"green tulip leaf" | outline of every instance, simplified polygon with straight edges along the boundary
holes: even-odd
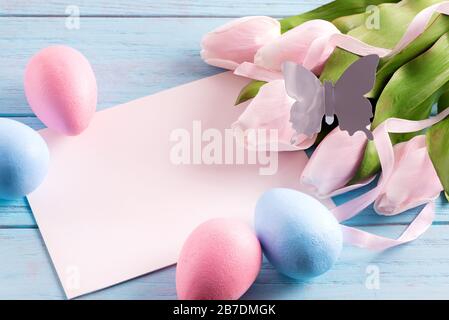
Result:
[[[382,92],[376,105],[375,115],[372,124],[372,129],[374,129],[381,123],[389,118],[400,118],[412,120],[420,120],[428,118],[431,112],[432,107],[448,89],[449,75],[449,33],[446,33],[427,51],[413,60],[404,65],[396,71]],[[380,169],[379,159],[373,143],[371,141],[367,146],[361,165],[351,183],[357,182],[370,177]],[[419,133],[409,133],[405,134],[390,134],[391,139],[393,144],[408,140]]]
[[[449,16],[438,14],[436,14],[423,33],[402,50],[393,56],[381,59],[379,67],[376,76],[376,81],[373,90],[366,96],[372,98],[377,98],[381,93],[384,87],[396,70],[406,63],[417,57],[419,55],[427,50],[444,34],[449,31]]]
[[[252,81],[242,89],[235,103],[235,105],[241,104],[242,103],[255,97],[259,91],[260,89],[267,82],[261,81]]]
[[[449,118],[447,118],[442,121],[434,125],[428,130],[426,134],[427,146],[430,157],[440,180],[444,188],[446,198],[449,202],[448,191],[449,193]],[[449,107],[449,91],[446,91],[440,98],[438,102],[438,111],[440,112]]]
[[[415,16],[423,9],[436,3],[443,2],[442,0],[404,0],[394,4],[382,4],[378,6],[378,14],[379,28],[374,28],[370,25],[362,24],[357,27],[350,30],[347,34],[356,38],[370,45],[383,48],[392,49],[403,36],[408,26]],[[326,64],[320,78],[323,81],[329,81],[336,82],[347,68],[358,59],[358,56],[342,49],[336,48]],[[391,74],[403,64],[398,65],[398,60],[395,65],[392,64],[390,68],[396,65],[396,69],[388,69]],[[373,13],[367,12],[363,14],[365,20],[369,18]],[[381,65],[386,62],[381,62],[380,67]]]
[[[308,12],[298,15],[282,19],[280,22],[282,32],[285,32],[309,20],[320,19],[330,21],[334,20],[340,17],[366,12],[367,8],[372,5],[378,5],[384,3],[393,3],[400,2],[397,0],[336,0],[327,4]]]
[[[444,188],[446,195],[449,191],[449,123],[449,118],[446,119],[436,124],[429,129],[426,134],[427,145],[429,154],[436,171],[441,182]]]
[[[346,34],[350,31],[360,26],[364,23],[366,23],[366,17],[365,13],[361,13],[357,14],[340,17],[332,21],[332,22],[342,33]]]

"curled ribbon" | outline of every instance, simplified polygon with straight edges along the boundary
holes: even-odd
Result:
[[[373,131],[375,145],[379,156],[382,168],[382,174],[378,184],[376,187],[363,195],[333,209],[332,212],[339,222],[347,220],[355,216],[376,200],[393,172],[394,158],[393,146],[389,137],[389,133],[403,133],[420,131],[433,125],[446,118],[449,114],[449,108],[443,111],[436,116],[425,120],[415,121],[393,118],[387,119]],[[435,215],[434,210],[434,201],[427,204],[398,239],[392,239],[375,235],[358,229],[342,225],[342,229],[345,241],[350,244],[360,247],[375,250],[383,250],[415,240],[427,230],[431,225]]]

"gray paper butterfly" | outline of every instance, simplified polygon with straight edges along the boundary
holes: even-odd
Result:
[[[312,72],[300,65],[287,61],[283,65],[283,71],[287,94],[296,101],[292,107],[290,120],[297,133],[311,136],[321,131],[322,116],[326,116],[326,122],[331,125],[337,115],[340,129],[346,131],[351,135],[358,131],[364,131],[369,140],[373,139],[372,132],[367,129],[373,115],[370,101],[363,96],[373,89],[379,59],[378,55],[370,55],[361,58],[349,66],[334,86],[331,82],[325,81],[323,86],[320,81]]]

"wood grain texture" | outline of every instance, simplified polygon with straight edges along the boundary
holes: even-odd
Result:
[[[2,25],[0,29],[0,64],[2,68],[2,81],[0,81],[0,116],[32,116],[31,111],[26,101],[23,90],[23,76],[26,65],[31,56],[44,47],[55,44],[66,44],[78,49],[90,60],[97,77],[99,96],[99,110],[132,100],[140,97],[221,72],[223,70],[206,65],[199,56],[201,36],[211,29],[224,23],[229,20],[220,18],[204,19],[189,18],[181,19],[169,18],[153,19],[141,18],[127,19],[93,18],[82,20],[80,30],[70,30],[65,28],[65,18],[0,18]]]
[[[121,17],[138,16],[155,17],[174,16],[178,17],[231,16],[259,15],[282,16],[288,16],[293,15],[310,10],[322,4],[329,2],[329,0],[306,0],[298,1],[278,0],[274,1],[258,0],[247,0],[243,1],[227,0],[166,0],[158,1],[150,0],[142,1],[98,0],[94,1],[84,0],[73,1],[69,0],[55,0],[51,1],[39,0],[0,0],[0,15],[6,16],[43,15],[50,15],[65,16],[67,6],[75,5],[79,7],[80,12],[82,16],[117,16]]]
[[[449,283],[449,252],[447,248],[449,244],[449,226],[434,226],[421,238],[410,244],[390,250],[380,254],[345,246],[341,257],[332,270],[322,276],[307,282],[299,282],[278,274],[266,260],[261,272],[255,283],[242,299],[391,299],[395,298],[406,299],[446,299]],[[38,230],[26,229],[0,229],[0,254],[3,263],[0,264],[0,298],[47,299],[60,299],[64,297],[56,275],[53,269]],[[81,297],[81,299],[176,299],[175,280],[175,267],[170,267],[110,288]],[[369,227],[364,230],[395,237],[402,231],[401,227],[391,226],[387,227]],[[369,266],[379,270],[379,289],[371,289],[365,285],[370,274]]]
[[[24,97],[22,79],[27,60],[40,49],[52,44],[67,44],[79,49],[89,58],[96,73],[99,87],[99,110],[194,80],[215,74],[222,70],[205,65],[199,57],[199,42],[203,34],[235,17],[247,15],[269,15],[278,17],[291,15],[311,9],[329,1],[323,0],[291,1],[237,0],[152,0],[131,2],[115,0],[80,1],[0,0],[0,116],[12,117],[37,129],[43,128],[42,124],[31,112]],[[330,272],[308,283],[299,283],[281,276],[265,261],[261,275],[243,299],[323,299],[342,298],[346,299],[433,298],[447,298],[449,265],[449,212],[447,202],[441,198],[437,202],[437,215],[434,225],[424,236],[413,243],[378,254],[346,247],[339,262]],[[63,299],[64,295],[26,200],[0,201],[0,299]],[[80,299],[176,299],[175,268],[171,267],[86,296]],[[349,221],[349,225],[363,226],[367,230],[388,236],[397,236],[414,217],[416,209],[394,217],[380,217],[369,208],[359,216]],[[75,4],[79,6],[82,17],[80,30],[66,29],[66,6]],[[380,272],[380,290],[370,290],[365,287],[366,269],[370,265],[378,267]],[[336,198],[337,203],[342,203],[355,196],[356,192]]]

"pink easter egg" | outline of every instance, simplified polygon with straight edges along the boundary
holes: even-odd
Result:
[[[62,134],[73,136],[79,134],[87,128],[95,112],[97,101],[97,87],[95,75],[88,60],[78,51],[67,46],[58,45],[45,48],[32,57],[26,68],[24,81],[25,91],[28,102],[36,116],[48,127]]]
[[[184,300],[232,300],[239,299],[249,288],[255,280],[261,268],[262,252],[260,244],[252,228],[246,224],[236,219],[214,219],[206,222],[197,227],[190,235],[184,245],[179,258],[176,273],[176,285],[178,298]]]

